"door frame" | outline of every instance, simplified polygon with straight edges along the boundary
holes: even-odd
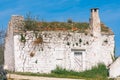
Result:
[[[71,66],[72,70],[75,64],[74,61],[75,52],[82,52],[82,67],[81,71],[87,70],[86,69],[86,62],[85,64],[86,58],[85,60],[86,56],[85,58],[86,54],[86,50],[84,49],[71,49],[72,53],[71,58],[71,63],[72,65]]]

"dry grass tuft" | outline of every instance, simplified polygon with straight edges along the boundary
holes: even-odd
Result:
[[[39,37],[34,40],[34,45],[41,44],[43,43],[43,38],[41,37]]]

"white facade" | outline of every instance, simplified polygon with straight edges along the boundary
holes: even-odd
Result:
[[[92,24],[94,28],[90,29],[93,30],[89,33],[88,34],[76,32],[66,31],[46,31],[38,32],[38,36],[41,36],[43,40],[44,41],[40,44],[35,44],[36,37],[33,31],[28,31],[24,33],[23,32],[17,33],[16,32],[19,28],[16,29],[16,25],[17,27],[21,27],[22,25],[21,21],[23,21],[23,17],[19,16],[13,16],[10,22],[11,25],[7,26],[13,30],[8,30],[6,38],[5,49],[5,65],[8,66],[8,71],[9,70],[15,71],[18,72],[33,72],[38,73],[36,72],[43,73],[49,73],[57,67],[55,66],[58,66],[69,70],[82,71],[89,69],[91,69],[91,68],[99,63],[103,63],[107,66],[109,66],[113,61],[112,57],[114,56],[114,35],[112,34],[105,34],[101,33],[101,27],[99,21],[99,17],[95,18],[95,20],[94,21],[94,17],[91,17],[90,27],[93,27],[91,26]],[[25,43],[21,42],[21,33],[25,40],[26,40]],[[91,15],[96,15],[96,9],[93,9],[93,11]],[[9,61],[13,62],[11,63],[13,64],[9,64]],[[97,23],[95,22],[98,18],[98,22]],[[14,44],[12,45],[11,45],[11,49],[9,44]],[[12,33],[13,31],[13,34],[9,34],[10,32]],[[94,29],[98,29],[96,30],[94,32]],[[9,66],[12,66],[12,68],[10,67]],[[9,40],[6,39],[9,38]],[[96,26],[97,24],[97,28]]]
[[[116,61],[112,64],[111,65],[109,70],[109,74],[110,78],[113,78],[120,77],[120,57],[118,57]]]

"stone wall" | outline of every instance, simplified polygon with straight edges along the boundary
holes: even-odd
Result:
[[[5,40],[5,44],[4,57],[4,65],[9,69],[7,70],[14,71],[15,69],[15,61],[14,58],[15,60],[14,51],[14,36],[15,32],[17,32],[20,28],[21,30],[21,26],[23,26],[23,22],[22,22],[24,18],[21,16],[13,15],[11,18],[10,23],[9,21],[8,28],[6,34]]]
[[[14,71],[15,66],[14,65],[14,40],[13,31],[13,27],[10,27],[14,25],[10,22],[9,23],[8,30],[7,31],[5,39],[5,44],[4,57],[4,66],[5,64],[8,68],[8,70],[13,71]]]
[[[114,56],[113,52],[114,44],[114,36],[112,35],[104,35],[97,39],[93,36],[90,34],[81,33],[73,32],[52,31],[48,31],[38,32],[36,38],[36,33],[32,31],[27,31],[29,32],[14,35],[14,46],[15,64],[15,71],[29,72],[33,72],[48,73],[52,70],[56,68],[56,66],[61,66],[59,67],[65,68],[71,70],[83,71],[84,70],[89,69],[99,63],[105,63],[107,66],[111,64],[113,60],[112,61],[112,56]],[[81,64],[81,66],[76,64],[77,61],[75,61],[75,55],[74,53],[75,51],[82,52],[82,60],[77,64]],[[38,39],[39,35],[43,40],[43,42],[41,43],[36,43],[36,39]],[[26,42],[21,42],[21,36],[22,34],[25,38]],[[108,41],[105,40],[107,39]],[[101,43],[103,44],[100,44]],[[80,69],[77,69],[78,68]]]

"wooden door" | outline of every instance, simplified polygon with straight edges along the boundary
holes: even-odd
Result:
[[[74,52],[74,70],[77,71],[82,71],[83,69],[83,57],[82,52]]]

